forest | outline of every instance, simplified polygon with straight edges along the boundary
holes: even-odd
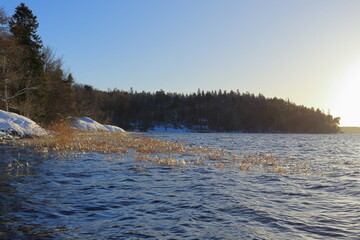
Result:
[[[0,109],[18,113],[30,118],[43,125],[47,125],[62,119],[79,116],[87,116],[97,121],[122,127],[127,130],[147,131],[158,125],[174,128],[184,128],[199,132],[247,132],[256,133],[260,132],[303,133],[338,133],[340,118],[326,114],[318,109],[310,108],[293,103],[288,100],[276,98],[267,98],[261,94],[255,95],[247,92],[218,90],[205,92],[200,89],[195,93],[187,94],[166,92],[161,90],[154,92],[138,92],[131,89],[127,91],[115,89],[104,91],[96,89],[89,85],[76,83],[72,73],[64,70],[62,59],[57,57],[51,47],[44,46],[41,38],[37,33],[38,23],[37,18],[25,4],[21,3],[15,10],[14,14],[10,18],[3,8],[0,8]]]

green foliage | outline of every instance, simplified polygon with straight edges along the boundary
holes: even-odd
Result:
[[[46,93],[44,90],[43,65],[44,65],[43,58],[41,53],[42,43],[41,38],[36,33],[39,25],[37,21],[37,18],[27,6],[22,2],[15,10],[15,12],[9,21],[10,31],[17,44],[22,47],[22,57],[18,64],[19,65],[18,69],[21,69],[20,77],[18,79],[18,87],[13,90],[14,94],[21,93],[16,99],[16,104],[21,114],[32,118],[38,120],[45,118],[45,111],[44,109]]]
[[[64,81],[67,85],[72,86],[75,82],[75,81],[71,73],[69,73],[66,77],[66,79]]]
[[[37,77],[41,76],[42,72],[43,61],[41,53],[42,46],[42,41],[39,35],[37,35],[37,29],[39,25],[37,18],[27,6],[22,2],[15,10],[14,14],[10,20],[9,24],[10,28],[10,31],[18,42],[18,44],[25,47],[26,51],[24,58],[24,63],[30,66],[29,67],[28,71],[35,75]]]

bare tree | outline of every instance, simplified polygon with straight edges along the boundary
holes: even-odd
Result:
[[[63,70],[63,62],[61,57],[56,57],[54,51],[49,47],[43,47],[42,53],[44,60],[44,76],[46,83],[46,89],[47,95],[45,107],[47,118],[45,122],[46,123],[62,118],[73,115],[75,110],[75,101],[73,92],[71,88],[71,81],[69,81],[69,74]]]
[[[9,18],[6,13],[3,7],[0,7],[0,35],[2,35],[8,32],[9,30],[8,24]]]
[[[1,100],[5,102],[5,107],[6,111],[9,111],[8,94],[8,87],[7,70],[7,54],[6,41],[9,36],[8,33],[9,31],[8,24],[7,24],[9,19],[3,7],[0,7],[0,54],[2,62],[1,63],[2,69],[1,74],[1,78],[3,85],[2,90],[3,90],[0,94]]]
[[[19,81],[23,76],[25,69],[21,62],[24,51],[23,47],[17,44],[14,38],[10,33],[8,24],[9,18],[3,8],[0,8],[0,70],[0,99],[2,103],[2,107],[7,111],[11,109],[20,111],[23,111],[24,105],[20,103],[17,103],[16,99],[30,91],[36,90],[36,87],[29,87],[19,88]]]
[[[20,79],[24,76],[25,67],[20,64],[23,53],[23,49],[21,46],[17,45],[13,37],[9,35],[4,35],[0,37],[0,61],[1,67],[0,80],[0,98],[4,105],[5,110],[8,111],[12,109],[22,112],[24,107],[22,103],[17,101],[17,98],[29,92],[34,90],[38,87],[31,86],[20,87]]]

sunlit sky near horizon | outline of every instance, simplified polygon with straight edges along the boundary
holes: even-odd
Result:
[[[30,0],[26,1],[2,0],[0,3],[11,16],[19,2],[24,2],[38,18],[40,25],[38,31],[45,45],[54,48],[58,56],[62,56],[66,67],[70,69],[78,83],[88,84],[102,90],[117,88],[122,90],[155,91],[162,89],[167,92],[196,92],[198,88],[202,90],[240,90],[240,92],[261,93],[267,97],[275,97],[287,99],[300,105],[317,108],[340,117],[342,126],[360,126],[360,91],[360,0],[272,0],[215,0],[148,1],[144,0],[54,0],[50,1]]]

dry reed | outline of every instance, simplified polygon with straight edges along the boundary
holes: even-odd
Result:
[[[121,159],[125,159],[123,155],[130,156],[137,162],[149,162],[154,164],[170,166],[201,165],[209,164],[209,161],[217,161],[213,166],[220,169],[236,169],[242,171],[259,171],[276,173],[281,174],[293,174],[306,173],[311,169],[308,163],[299,163],[287,158],[279,158],[269,154],[261,155],[256,154],[241,156],[234,156],[227,151],[222,149],[198,146],[194,147],[181,143],[163,141],[133,133],[125,133],[94,131],[81,131],[72,129],[67,121],[61,121],[53,124],[49,129],[53,134],[44,137],[24,139],[13,142],[18,145],[35,147],[36,150],[45,154],[57,153],[60,156],[67,157],[88,152],[96,152],[106,154],[121,154]],[[184,156],[186,156],[187,160],[183,160]]]

